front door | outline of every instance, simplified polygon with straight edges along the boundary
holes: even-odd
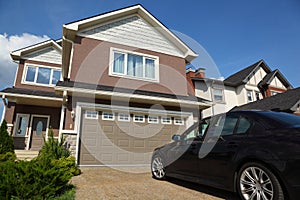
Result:
[[[32,130],[31,135],[30,150],[40,150],[43,145],[44,141],[44,137],[46,137],[46,133],[48,124],[48,117],[45,117],[33,116],[32,121]]]

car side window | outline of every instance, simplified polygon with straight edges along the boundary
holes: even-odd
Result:
[[[251,127],[252,125],[252,121],[251,121],[248,119],[244,117],[240,117],[239,122],[237,128],[236,134],[240,134],[247,133]]]
[[[229,135],[233,135],[235,128],[236,125],[239,117],[234,115],[227,115],[225,119],[225,120],[221,134],[222,136]]]
[[[185,135],[184,140],[191,140],[197,137],[198,135],[199,137],[199,128],[198,127],[194,129],[187,134]]]

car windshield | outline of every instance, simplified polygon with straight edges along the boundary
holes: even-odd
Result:
[[[291,114],[285,113],[267,112],[263,112],[262,115],[270,119],[279,123],[287,126],[291,126],[300,125],[300,116],[298,116]]]

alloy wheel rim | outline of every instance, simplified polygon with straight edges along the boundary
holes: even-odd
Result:
[[[240,179],[240,187],[242,196],[247,200],[272,200],[274,195],[274,189],[273,184],[270,178],[265,171],[260,168],[256,167],[247,167],[242,173]]]
[[[162,159],[159,157],[157,157],[153,159],[152,165],[152,169],[153,173],[155,176],[155,177],[159,178],[163,178],[165,174],[164,165],[163,167]]]

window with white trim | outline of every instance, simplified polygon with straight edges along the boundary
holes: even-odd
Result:
[[[158,116],[148,116],[148,123],[157,124],[158,124]]]
[[[247,98],[248,102],[252,102],[253,100],[252,91],[251,90],[247,90]]]
[[[26,83],[36,84],[39,85],[52,86],[56,85],[56,84],[60,79],[61,81],[61,69],[57,68],[54,68],[46,66],[39,66],[33,65],[29,64],[31,65],[26,65],[25,72],[25,74],[23,82]]]
[[[86,110],[85,113],[85,118],[88,119],[98,119],[98,111],[96,111]]]
[[[159,64],[158,57],[139,53],[112,49],[111,57],[111,65],[110,69],[111,75],[124,76],[124,77],[141,79],[146,80],[153,81],[157,81],[159,80],[158,73]]]
[[[102,112],[102,120],[108,120],[113,121],[115,118],[114,113],[108,112]]]
[[[122,113],[118,113],[118,121],[120,121],[129,122],[130,120],[130,115],[128,114]]]
[[[161,123],[164,124],[171,124],[172,123],[171,118],[172,117],[161,117]]]
[[[174,124],[177,125],[184,125],[184,120],[181,118],[174,118]]]
[[[213,95],[213,100],[216,102],[224,102],[224,94],[223,89],[212,88],[214,89],[212,89]]]
[[[143,115],[134,115],[133,120],[134,122],[138,122],[143,123],[145,122],[145,116]]]

